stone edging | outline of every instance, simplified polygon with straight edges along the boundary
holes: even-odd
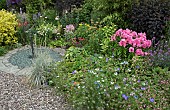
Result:
[[[27,74],[31,73],[32,69],[32,67],[28,67],[21,69],[20,69],[16,66],[12,65],[9,61],[9,59],[13,54],[18,53],[16,52],[24,49],[28,49],[31,47],[27,45],[26,46],[19,48],[17,48],[8,52],[7,54],[1,57],[0,58],[0,71],[3,71],[7,73],[11,73],[15,75],[29,75]],[[51,49],[57,52],[62,56],[64,56],[65,52],[65,50],[60,48],[53,48],[55,49]],[[42,48],[44,48],[43,46]]]

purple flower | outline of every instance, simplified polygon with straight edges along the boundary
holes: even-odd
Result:
[[[66,32],[71,32],[75,30],[75,27],[71,24],[67,25],[66,26]]]
[[[122,96],[125,100],[129,99],[127,98],[129,97],[124,94],[122,94]]]
[[[141,87],[141,90],[146,90],[146,87]]]
[[[150,98],[150,102],[154,102],[154,98]]]
[[[75,70],[71,73],[74,74],[78,72]]]
[[[106,58],[106,62],[108,62],[108,60],[110,59]]]
[[[140,81],[141,80],[136,81],[139,83]]]
[[[139,69],[141,67],[137,65],[136,68]]]

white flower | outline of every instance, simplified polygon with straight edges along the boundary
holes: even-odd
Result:
[[[47,17],[44,18],[47,19]]]
[[[57,16],[56,15],[55,20],[59,20],[59,16]]]
[[[111,82],[111,84],[114,84],[114,82]]]
[[[97,68],[94,70],[98,71],[101,69]]]
[[[131,69],[128,68],[128,72],[131,72]]]
[[[98,58],[102,59],[104,57],[99,56]]]
[[[116,72],[113,74],[117,76],[119,74]]]

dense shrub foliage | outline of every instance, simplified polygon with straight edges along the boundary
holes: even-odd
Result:
[[[94,55],[87,55],[87,51],[82,48],[73,48],[68,50],[65,61],[58,63],[56,70],[53,70],[54,74],[51,74],[49,78],[50,80],[50,84],[57,86],[57,90],[63,91],[70,102],[76,110],[98,110],[105,109],[103,110],[120,109],[126,109],[124,108],[133,109],[137,109],[142,108],[140,109],[148,108],[146,109],[167,108],[169,104],[161,99],[167,100],[168,96],[164,95],[167,91],[163,91],[168,85],[161,88],[156,88],[160,83],[161,78],[169,74],[164,70],[158,69],[151,72],[148,67],[146,62],[142,59],[138,57],[134,57],[133,61],[129,61],[125,60],[117,59],[112,56],[105,57],[101,55],[97,54],[93,56]],[[155,75],[161,73],[160,77],[156,77]],[[158,91],[162,91],[163,93],[159,93]]]
[[[131,13],[128,13],[132,24],[133,24],[133,29],[138,32],[146,32],[148,38],[151,39],[154,37],[156,37],[157,42],[163,34],[164,35],[165,35],[165,31],[164,30],[166,23],[170,16],[170,4],[169,0],[146,0],[144,1],[140,1],[140,3],[138,4],[133,4],[132,8]]]
[[[33,61],[33,71],[29,78],[31,86],[40,86],[46,84],[53,86],[56,89],[57,93],[62,93],[73,108],[73,110],[136,110],[140,109],[155,110],[169,110],[170,83],[169,79],[170,75],[170,56],[169,58],[170,52],[170,11],[169,0],[35,0],[23,0],[21,4],[26,5],[26,13],[17,14],[18,19],[16,23],[16,17],[15,15],[4,10],[0,10],[0,55],[5,54],[7,45],[17,43],[17,40],[24,45],[30,43],[30,38],[32,39],[35,47],[48,46],[55,48],[57,47],[64,48],[66,51],[64,57],[61,61],[54,63],[49,55],[49,52],[41,53],[37,54]],[[19,5],[14,6],[20,9]]]
[[[5,10],[0,10],[0,44],[1,46],[10,45],[16,43],[17,43],[17,38],[14,34],[16,33],[15,28],[17,25],[16,16],[13,14]]]
[[[0,5],[0,11],[2,9],[6,9],[7,8],[6,4],[6,0],[1,0]]]

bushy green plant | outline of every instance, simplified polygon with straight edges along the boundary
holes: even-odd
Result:
[[[49,43],[49,46],[52,47],[62,47],[67,45],[67,44],[64,40],[63,38],[59,38],[61,39],[54,40]]]
[[[37,43],[38,44],[45,46],[47,46],[47,42],[48,43],[51,38],[52,40],[52,35],[56,28],[57,27],[52,24],[53,23],[48,23],[44,22],[40,24],[36,27],[36,40],[35,42]],[[38,41],[40,42],[37,42],[36,41]]]
[[[2,9],[6,9],[7,8],[6,4],[6,0],[1,0],[0,3],[0,11]]]
[[[138,57],[134,57],[133,61],[127,61],[119,59],[119,60],[112,57],[105,57],[101,55],[90,56],[82,57],[80,53],[74,60],[65,60],[57,64],[57,67],[55,71],[51,76],[51,80],[57,87],[57,89],[65,93],[65,95],[68,99],[72,105],[76,110],[97,110],[126,109],[154,109],[158,108],[163,109],[168,109],[168,91],[166,90],[169,86],[163,84],[166,81],[167,84],[169,84],[168,79],[169,75],[169,71],[160,69],[158,73],[157,70],[150,71],[148,66],[146,62],[142,58]],[[163,80],[162,84],[160,83]]]
[[[104,54],[112,54],[113,50],[112,52],[112,46],[110,44],[110,36],[116,31],[117,27],[116,25],[111,25],[113,26],[106,26],[98,28],[97,27],[95,32],[94,30],[94,32],[89,34],[88,37],[88,41],[86,45],[85,46],[86,49],[90,52],[92,52],[92,54],[95,53],[100,53],[102,52]]]
[[[0,56],[3,56],[6,52],[7,54],[7,49],[4,47],[0,47]]]
[[[127,26],[126,22],[124,22],[128,19],[125,20],[125,12],[126,12],[130,9],[132,0],[113,0],[115,1],[107,0],[85,0],[85,4],[83,5],[88,6],[92,7],[91,8],[90,13],[90,18],[94,20],[95,21],[97,20],[99,22],[101,21],[103,25],[111,25],[113,23],[122,28]],[[106,22],[109,21],[111,22]]]
[[[12,13],[5,10],[0,10],[0,46],[11,45],[17,43],[17,37],[15,36],[16,30],[15,32],[16,25],[17,27],[16,15],[12,14]]]
[[[17,14],[17,19],[18,25],[16,29],[17,32],[16,33],[17,39],[18,37],[18,41],[20,44],[21,42],[23,46],[24,45],[28,44],[29,38],[26,32],[30,27],[30,23],[29,25],[30,21],[29,23],[30,20],[28,18],[28,14],[23,13],[21,14]]]
[[[170,52],[169,43],[168,41],[164,39],[165,40],[161,40],[156,44],[155,45],[151,51],[150,49],[150,56],[149,54],[148,59],[152,65],[153,66],[158,66],[164,68],[170,67],[170,59],[169,61],[170,57],[169,59]]]

